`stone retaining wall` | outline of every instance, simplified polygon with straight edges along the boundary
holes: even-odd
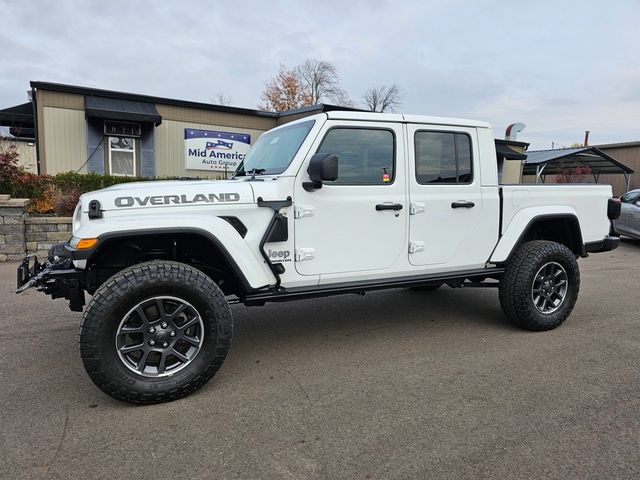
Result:
[[[46,259],[49,248],[54,244],[66,241],[71,237],[72,217],[30,217],[27,212],[30,201],[26,199],[13,199],[8,195],[0,195],[0,262],[11,261],[20,261],[28,254],[36,254],[40,260]]]
[[[49,248],[55,244],[67,241],[71,237],[72,217],[27,217],[25,220],[25,226],[26,248],[27,254],[37,254],[39,259],[45,259]]]
[[[13,199],[8,195],[0,195],[0,261],[17,261],[22,259],[26,253],[25,228],[24,222],[27,217],[27,208],[30,202],[28,199]]]

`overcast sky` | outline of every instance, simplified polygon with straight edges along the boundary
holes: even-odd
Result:
[[[534,1],[336,1],[114,1],[105,2],[0,0],[0,109],[25,102],[30,80],[49,81],[211,103],[218,90],[233,98],[232,106],[256,108],[265,82],[277,72],[280,63],[293,67],[308,58],[330,61],[338,68],[342,86],[356,102],[369,86],[397,83],[404,92],[400,112],[470,118],[492,122],[497,138],[503,138],[506,125],[520,121],[528,126],[518,139],[531,142],[531,149],[582,142],[586,128],[591,130],[591,144],[640,140],[640,0]]]

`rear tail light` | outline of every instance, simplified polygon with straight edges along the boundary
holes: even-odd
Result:
[[[610,198],[608,201],[607,215],[610,220],[615,220],[620,217],[621,209],[621,203],[620,199],[616,198]]]

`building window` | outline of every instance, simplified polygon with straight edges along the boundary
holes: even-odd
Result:
[[[111,136],[108,140],[109,150],[109,174],[116,176],[136,176],[136,139],[124,137],[115,137]]]
[[[469,135],[464,133],[450,132],[418,131],[415,135],[415,145],[416,179],[419,184],[467,184],[473,182],[472,165],[471,142]]]

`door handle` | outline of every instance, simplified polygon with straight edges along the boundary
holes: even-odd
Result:
[[[392,210],[396,210],[394,211],[400,210],[403,208],[402,204],[394,203],[385,203],[381,204],[377,204],[375,208],[377,210],[375,211]]]
[[[466,201],[456,201],[451,203],[451,208],[455,209],[458,208],[472,208],[476,205],[475,204],[474,202]]]

